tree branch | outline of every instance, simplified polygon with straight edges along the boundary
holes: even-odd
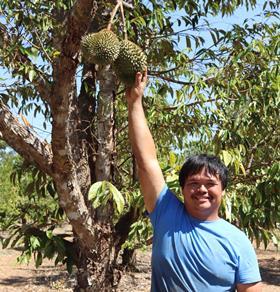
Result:
[[[156,74],[149,74],[149,75],[158,77],[159,78],[166,81],[178,84],[185,85],[193,85],[196,83],[192,82],[188,82],[179,80],[175,80],[175,79],[169,77]]]
[[[166,70],[158,71],[149,70],[148,73],[148,74],[156,76],[160,76],[160,75],[169,73],[173,71],[175,71],[181,68],[183,66],[179,65],[181,66],[177,66],[173,68],[171,68]]]
[[[36,165],[43,171],[52,177],[52,158],[53,158],[50,146],[47,142],[42,142],[38,137],[34,135],[29,128],[22,125],[19,122],[12,114],[6,105],[5,105],[0,100],[0,137],[18,153],[28,161]]]
[[[202,100],[191,102],[193,103],[184,104],[185,107],[191,107],[195,105],[200,105],[210,102],[214,102],[220,99],[218,98],[211,98],[213,99]],[[165,107],[161,110],[175,110],[181,106],[181,104],[172,106]]]
[[[130,9],[134,9],[134,6],[132,4],[125,1],[121,1],[123,2],[123,6]]]
[[[72,156],[73,148],[77,147],[79,143],[78,139],[77,126],[78,125],[73,123],[79,123],[78,114],[78,101],[76,95],[76,72],[79,62],[80,42],[82,37],[87,31],[94,16],[97,9],[97,1],[89,0],[77,0],[65,21],[65,34],[61,39],[61,53],[54,64],[53,71],[53,79],[55,82],[52,89],[51,106],[53,118],[52,144],[54,156],[56,157],[54,165],[57,172],[67,172],[65,165],[70,166],[73,162],[70,163],[71,160],[75,161]],[[69,142],[71,138],[73,143]],[[71,122],[71,116],[73,119]]]
[[[91,215],[86,205],[86,192],[82,191],[80,178],[77,174],[77,163],[79,160],[79,167],[88,167],[88,162],[83,152],[84,148],[81,149],[80,127],[81,119],[80,121],[78,99],[76,93],[76,71],[79,64],[80,43],[82,37],[88,30],[97,9],[97,1],[89,0],[77,0],[74,4],[64,23],[64,28],[65,34],[61,36],[60,47],[61,53],[53,65],[53,80],[55,80],[52,90],[51,101],[51,107],[53,120],[52,135],[52,148],[55,159],[53,164],[54,174],[54,179],[59,196],[59,201],[71,223],[76,233],[84,244],[90,249],[94,248],[95,236]],[[83,186],[83,190],[86,190],[88,186]],[[89,184],[91,180],[85,179]]]
[[[86,33],[97,10],[97,1],[89,0],[77,0],[72,8],[71,12],[66,19],[65,24],[66,32],[64,37],[62,40],[62,55],[67,56],[71,58],[75,58],[79,52],[80,47],[80,43],[82,36]],[[62,60],[60,57],[60,61]]]
[[[273,127],[271,131],[264,137],[259,141],[255,143],[255,145],[251,148],[251,152],[250,157],[248,164],[246,168],[246,174],[249,174],[251,170],[254,160],[254,156],[257,149],[268,141],[269,141],[269,139],[275,135],[275,127]]]

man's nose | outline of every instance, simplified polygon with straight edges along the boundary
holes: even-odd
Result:
[[[208,191],[205,185],[204,184],[200,184],[198,188],[199,191],[204,192],[208,192]]]

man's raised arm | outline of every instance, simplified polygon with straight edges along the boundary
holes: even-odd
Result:
[[[165,183],[162,172],[159,165],[156,154],[156,148],[150,131],[148,127],[143,108],[142,99],[147,80],[147,71],[143,74],[139,73],[136,74],[136,80],[134,86],[126,90],[126,94],[128,106],[129,136],[132,147],[132,149],[136,159],[138,167],[138,174],[140,183],[141,191],[143,195],[146,208],[148,212],[152,212],[155,206],[157,198]]]

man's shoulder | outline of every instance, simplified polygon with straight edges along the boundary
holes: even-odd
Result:
[[[183,210],[184,206],[183,204],[173,192],[169,189],[167,185],[165,185],[158,197],[154,210],[150,213],[149,212],[149,216],[154,227],[156,223],[157,222],[166,220],[170,220],[170,218],[174,218],[178,214],[179,210]]]
[[[157,200],[156,205],[163,204],[165,204],[170,207],[170,204],[182,204],[182,203],[172,190],[166,185],[165,185],[159,195]]]
[[[233,223],[230,222],[223,218],[222,219],[221,217],[220,222],[223,227],[226,227],[226,229],[230,229],[235,231],[237,232],[241,232],[242,234],[242,232],[239,228],[238,226]]]
[[[226,238],[232,242],[237,244],[238,246],[240,242],[244,242],[245,241],[248,243],[250,243],[250,241],[245,232],[235,225],[229,222],[224,219],[221,219],[220,222],[218,230],[221,235]]]

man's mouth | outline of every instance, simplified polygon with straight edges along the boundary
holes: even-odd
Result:
[[[199,202],[205,202],[212,201],[212,197],[208,195],[206,196],[197,195],[193,195],[193,199],[194,199]]]

